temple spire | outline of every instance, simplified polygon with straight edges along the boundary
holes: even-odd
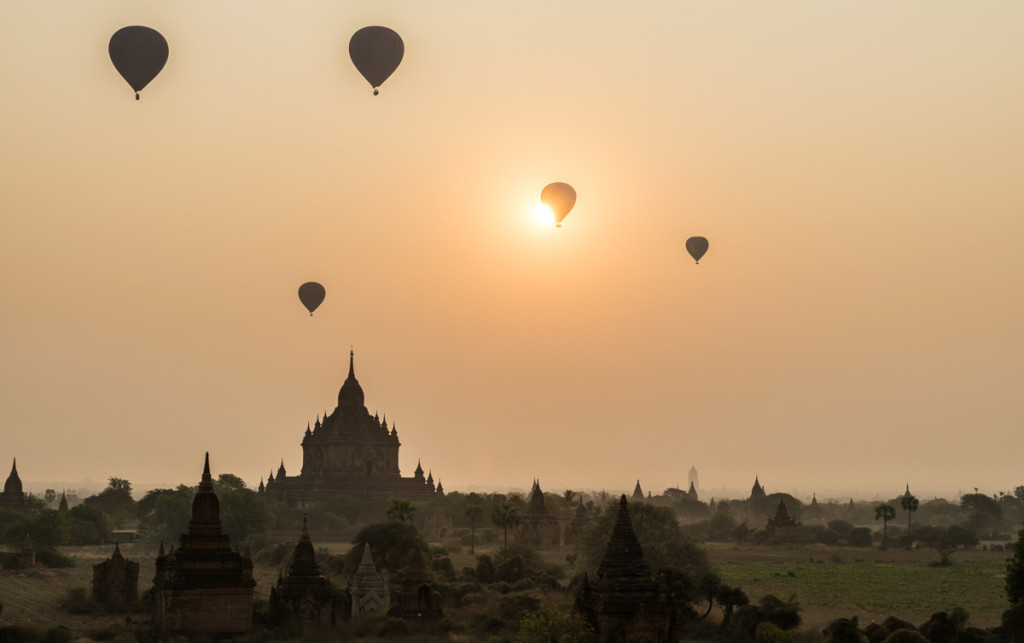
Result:
[[[207,451],[205,455],[204,470],[202,475],[201,484],[201,488],[204,488],[208,486],[212,488],[212,476],[210,470],[209,458],[209,454]]]

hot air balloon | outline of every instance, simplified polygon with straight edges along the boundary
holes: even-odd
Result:
[[[572,186],[566,183],[556,182],[548,185],[542,190],[541,197],[541,201],[551,210],[554,215],[556,227],[561,227],[561,222],[574,206],[576,199],[576,192]]]
[[[401,38],[395,31],[383,26],[369,26],[358,30],[350,39],[349,48],[350,57],[356,68],[374,89],[374,95],[378,95],[378,88],[397,68],[404,56],[404,44]]]
[[[709,246],[709,242],[705,237],[699,236],[694,236],[686,240],[686,249],[693,258],[697,264],[707,251]]]
[[[326,293],[325,288],[320,284],[316,282],[308,282],[301,285],[298,290],[300,300],[308,310],[311,317],[317,307],[321,304],[325,297]]]
[[[139,100],[139,93],[163,68],[167,60],[169,51],[167,42],[161,34],[152,28],[141,26],[128,26],[116,31],[111,38],[108,47],[109,55],[116,69],[135,91],[136,100]]]

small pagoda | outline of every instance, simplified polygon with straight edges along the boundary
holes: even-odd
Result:
[[[414,549],[410,564],[405,571],[401,586],[394,594],[394,599],[388,612],[389,616],[398,616],[408,620],[431,619],[439,619],[443,617],[440,594],[433,586],[426,571],[422,554],[419,549]]]
[[[115,542],[115,548],[111,558],[93,566],[93,587],[92,594],[93,600],[100,604],[112,606],[134,606],[138,599],[138,589],[139,563],[125,559],[120,550],[119,543]]]
[[[535,479],[531,491],[526,510],[520,515],[520,541],[526,545],[538,547],[558,546],[560,541],[560,529],[558,519],[546,507],[543,494],[539,486],[539,481]]]
[[[797,521],[790,517],[784,501],[780,498],[779,504],[775,516],[768,520],[765,530],[767,536],[771,539],[777,541],[792,541],[797,540],[798,536]]]
[[[306,519],[304,517],[302,532],[293,554],[293,559],[286,576],[279,576],[275,587],[271,588],[270,603],[283,605],[294,614],[299,615],[307,622],[318,627],[336,626],[340,609],[340,594],[332,584],[323,576],[315,559],[315,551],[309,535]]]
[[[673,600],[664,586],[654,580],[650,567],[644,557],[629,515],[625,494],[620,497],[620,507],[604,558],[598,568],[597,579],[593,582],[585,575],[576,598],[574,610],[584,616],[593,627],[598,641],[609,643],[677,643],[679,639]]]
[[[368,543],[364,545],[361,562],[356,572],[349,579],[347,589],[347,595],[349,602],[349,613],[352,618],[379,613],[386,613],[390,606],[390,597],[387,583],[373,564],[371,548]]]
[[[222,533],[219,512],[219,501],[215,493],[207,452],[200,486],[192,504],[192,515],[188,533],[180,536],[178,548],[165,553],[162,542],[157,556],[153,590],[154,608],[154,625],[165,633],[211,635],[215,637],[239,635],[251,631],[255,582],[251,558],[231,548],[229,535]]]

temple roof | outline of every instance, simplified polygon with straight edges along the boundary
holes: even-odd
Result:
[[[338,408],[343,411],[350,410],[357,411],[364,408],[364,393],[354,374],[354,351],[350,351],[350,358],[349,373],[338,394]]]
[[[633,492],[632,498],[635,500],[644,500],[644,494],[643,494],[639,480],[637,480],[636,485]]]
[[[23,491],[23,487],[16,468],[16,457],[12,464],[12,470],[4,485],[4,494],[22,495]]]
[[[628,510],[626,497],[624,493],[620,499],[619,510],[608,545],[605,556],[598,569],[598,576],[614,583],[628,583],[632,581],[649,581],[651,577],[651,570],[643,555],[642,549],[633,527]]]
[[[531,491],[528,501],[528,508],[526,513],[531,514],[544,514],[549,513],[545,505],[543,493],[539,486],[539,480],[535,479]]]
[[[192,509],[192,517],[189,528],[189,533],[193,535],[221,535],[221,525],[219,515],[219,500],[214,492],[213,482],[210,470],[208,451],[205,457],[204,469],[198,492],[193,500]]]
[[[300,538],[294,550],[292,562],[289,569],[289,577],[316,577],[320,576],[319,566],[316,562],[314,548],[308,530],[306,517],[303,518],[303,526]]]

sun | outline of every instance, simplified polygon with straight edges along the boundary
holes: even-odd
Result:
[[[542,203],[539,203],[534,206],[533,212],[534,220],[540,225],[547,227],[553,227],[555,224],[555,218],[554,214],[548,206]]]

